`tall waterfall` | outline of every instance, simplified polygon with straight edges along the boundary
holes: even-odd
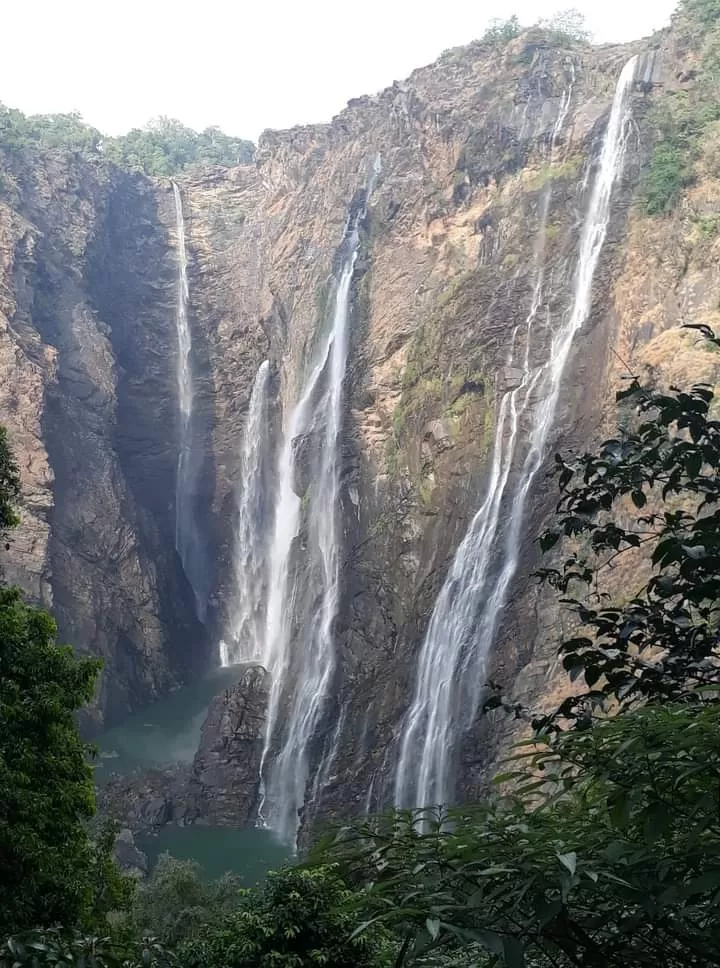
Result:
[[[192,443],[193,385],[191,361],[191,337],[188,316],[189,290],[187,272],[187,256],[182,199],[178,185],[173,180],[172,185],[175,203],[178,271],[177,280],[176,325],[178,345],[177,377],[180,432],[179,437],[179,452],[176,476],[176,531],[175,546],[181,560],[185,574],[193,590],[197,615],[201,622],[205,620],[207,603],[205,567],[193,503],[197,472]]]
[[[493,449],[491,473],[485,498],[459,547],[433,611],[419,657],[414,696],[405,721],[395,777],[394,801],[398,807],[446,803],[452,799],[451,759],[462,731],[469,728],[475,718],[485,678],[485,669],[500,614],[517,567],[521,533],[529,490],[543,461],[558,402],[562,380],[575,335],[587,319],[591,306],[593,281],[608,225],[613,187],[623,168],[630,121],[630,102],[637,62],[635,56],[623,68],[617,86],[581,236],[571,304],[552,334],[548,360],[534,370],[530,363],[529,344],[532,327],[542,301],[542,256],[538,261],[532,307],[525,323],[525,351],[520,385],[505,394],[500,401]],[[516,481],[508,488],[522,414],[528,408],[534,397],[527,453]],[[518,330],[511,335],[510,362],[515,360]],[[561,112],[568,110],[564,100]]]
[[[241,452],[241,471],[238,492],[238,518],[234,554],[235,597],[226,641],[220,642],[220,662],[224,666],[261,657],[264,626],[262,608],[266,585],[265,523],[266,519],[267,486],[266,463],[269,450],[269,428],[268,395],[270,383],[270,363],[266,360],[259,367],[250,399]]]
[[[338,606],[340,558],[340,436],[343,414],[343,385],[347,359],[351,285],[358,252],[360,223],[379,168],[379,157],[364,192],[364,202],[354,208],[345,231],[344,258],[337,278],[332,322],[287,425],[278,463],[274,532],[271,544],[263,664],[272,677],[260,774],[263,788],[260,817],[284,839],[294,843],[309,770],[309,747],[323,714],[336,661],[333,628]],[[302,499],[297,492],[297,454],[302,447],[309,448],[311,470]],[[302,586],[292,561],[294,554],[302,555]],[[301,524],[305,525],[303,550],[296,546]]]

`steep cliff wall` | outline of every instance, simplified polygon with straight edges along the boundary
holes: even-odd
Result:
[[[3,563],[5,574],[54,611],[62,638],[105,659],[105,666],[95,715],[117,717],[168,689],[183,673],[193,640],[201,640],[185,602],[186,590],[173,553],[171,498],[176,457],[172,376],[176,349],[170,339],[173,310],[173,253],[150,186],[78,154],[54,150],[38,155],[16,150],[3,156],[3,197],[0,203],[0,262],[3,281],[1,354],[3,374],[2,421],[8,425],[21,469],[25,499],[22,524]]]
[[[616,405],[615,396],[632,375],[659,387],[685,386],[705,382],[717,392],[720,379],[720,358],[695,332],[680,328],[685,324],[706,324],[718,331],[720,288],[717,259],[720,252],[718,133],[715,109],[708,111],[707,103],[717,104],[713,65],[719,39],[714,31],[679,17],[660,45],[654,67],[656,82],[638,130],[641,161],[648,162],[656,151],[673,142],[666,118],[688,119],[694,136],[680,151],[683,175],[673,193],[667,192],[667,210],[649,214],[647,196],[649,181],[647,170],[627,214],[622,238],[608,240],[617,247],[611,270],[597,283],[597,303],[608,321],[599,353],[584,385],[592,394],[593,418],[581,432],[559,438],[564,453],[582,449],[621,426],[630,416]],[[535,709],[550,710],[571,687],[556,659],[559,630],[567,631],[567,618],[553,596],[528,583],[520,590],[516,613],[529,619],[524,628],[513,622],[498,644],[499,655],[519,655],[519,663],[508,670],[504,682],[513,681],[511,697]],[[621,602],[641,586],[649,573],[649,562],[639,553],[624,557],[605,579],[605,591]],[[519,727],[498,716],[489,755],[495,762]]]
[[[552,334],[569,309],[585,212],[618,75],[631,54],[643,53],[632,95],[633,125],[596,277],[591,311],[565,371],[550,447],[585,446],[612,416],[612,394],[624,367],[651,366],[674,378],[716,377],[715,359],[675,330],[689,315],[712,323],[717,312],[716,249],[714,139],[700,151],[701,175],[672,219],[645,216],[635,194],[656,137],[654,108],[677,91],[691,98],[703,80],[695,48],[679,31],[624,48],[561,47],[534,31],[501,46],[479,43],[452,52],[375,97],[357,99],[330,124],[264,135],[253,164],[178,177],[185,220],[194,385],[193,439],[201,464],[194,504],[207,549],[212,590],[206,631],[193,618],[191,595],[174,548],[177,441],[176,242],[171,185],[122,172],[103,161],[56,155],[2,161],[9,174],[0,205],[0,414],[18,447],[26,493],[24,520],[6,564],[7,574],[55,609],[64,636],[108,660],[99,708],[113,716],[184,679],[191,669],[215,661],[235,592],[231,567],[242,432],[255,373],[270,358],[275,402],[267,446],[274,452],[326,327],[346,224],[376,156],[383,166],[368,202],[352,284],[349,357],[341,438],[341,597],[334,625],[337,662],[310,757],[311,817],[388,804],[402,718],[411,700],[419,648],[449,564],[485,492],[500,398],[521,379],[517,364],[507,364],[512,335],[527,319],[543,280],[527,363],[536,367],[546,358]],[[540,472],[528,503],[520,561],[486,672],[527,702],[539,702],[561,687],[552,662],[561,616],[528,579],[537,560],[533,540],[554,500],[554,485]],[[475,795],[508,730],[501,720],[478,719],[459,752],[460,795]],[[314,483],[304,475],[300,448],[295,485],[305,503]],[[302,527],[293,558],[302,567]],[[529,411],[518,427],[528,433]]]
[[[378,97],[357,100],[330,125],[265,136],[257,153],[256,167],[183,184],[192,214],[188,237],[196,268],[191,288],[198,324],[205,327],[214,379],[217,510],[231,507],[239,437],[234,404],[246,404],[257,365],[269,353],[279,374],[280,410],[286,417],[296,398],[328,299],[328,282],[351,202],[375,155],[382,156],[382,172],[370,200],[354,283],[342,481],[343,548],[342,599],[336,623],[338,667],[312,759],[323,780],[310,813],[382,806],[391,794],[399,726],[412,693],[417,656],[430,612],[453,555],[483,496],[499,397],[519,376],[507,363],[510,333],[530,312],[539,262],[546,279],[542,318],[531,350],[535,364],[546,356],[552,326],[568,309],[588,189],[619,71],[636,48],[558,50],[530,34],[499,51],[479,46],[451,53]],[[635,137],[618,191],[592,319],[568,369],[555,436],[568,443],[590,439],[605,388],[594,375],[603,370],[614,310],[601,295],[619,270],[628,207],[647,148]],[[524,602],[503,615],[504,642],[494,655],[492,672],[508,681],[533,652],[534,615]],[[517,601],[534,561],[532,538],[553,498],[540,478],[525,529],[524,563],[512,599]],[[494,748],[480,725],[467,742],[468,793]],[[636,122],[640,124],[661,69],[646,59],[647,82],[635,91]],[[231,213],[240,211],[245,218],[231,228]]]

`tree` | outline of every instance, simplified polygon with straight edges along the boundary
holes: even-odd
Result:
[[[94,792],[91,768],[88,763],[89,747],[81,741],[74,716],[78,708],[91,699],[100,664],[96,659],[77,659],[70,648],[55,644],[56,625],[48,614],[23,602],[19,588],[0,587],[0,925],[9,932],[60,921],[68,925],[102,916],[99,906],[104,888],[111,888],[106,899],[110,904],[116,894],[106,875],[109,843],[92,844],[85,824],[94,811]],[[19,521],[15,503],[19,494],[19,477],[4,428],[0,428],[0,532],[5,533]]]
[[[0,540],[6,538],[7,532],[19,523],[19,518],[16,508],[20,493],[20,481],[18,468],[11,451],[7,431],[5,427],[0,426]]]
[[[199,865],[190,861],[178,860],[165,853],[159,859],[149,879],[139,886],[127,919],[130,932],[137,937],[152,933],[163,943],[172,946],[188,938],[197,936],[202,927],[218,922],[238,909],[240,895],[240,881],[230,873],[217,881],[206,882],[202,879]]]
[[[523,29],[516,15],[512,15],[509,19],[505,20],[494,18],[489,21],[489,25],[481,39],[481,43],[485,44],[492,47],[504,47],[521,33]]]
[[[202,932],[199,937],[180,947],[177,958],[184,968],[300,968],[328,965],[337,968],[380,968],[387,963],[388,949],[383,947],[383,937],[377,930],[351,936],[358,924],[356,917],[357,897],[347,889],[333,866],[321,866],[314,869],[290,868],[270,875],[262,891],[247,891],[242,894],[243,902],[238,911]]]
[[[125,135],[103,140],[103,150],[106,156],[122,167],[140,170],[149,175],[170,176],[190,167],[210,164],[229,166],[251,162],[254,150],[253,143],[228,136],[216,127],[209,127],[199,134],[175,119],[161,117],[151,121],[144,129],[134,129]]]
[[[61,968],[76,968],[87,965],[93,968],[157,968],[175,963],[172,954],[150,937],[123,943],[109,937],[100,937],[62,928],[28,931],[21,937],[9,937],[0,944],[0,968]]]
[[[712,417],[713,392],[706,386],[663,392],[633,384],[617,397],[625,407],[628,426],[593,452],[572,460],[556,457],[561,493],[556,524],[540,538],[544,549],[562,548],[561,566],[544,568],[541,577],[560,592],[580,627],[559,647],[568,671],[585,682],[585,691],[564,701],[553,716],[536,718],[534,734],[510,758],[508,771],[494,778],[503,793],[472,809],[401,812],[342,830],[318,848],[317,861],[335,861],[348,882],[360,887],[358,917],[364,925],[387,928],[400,946],[396,964],[437,964],[436,955],[447,951],[459,964],[543,968],[692,968],[720,964],[720,726],[718,639],[720,604],[720,422]],[[602,579],[624,554],[644,554],[653,568],[636,589],[622,589],[623,599],[613,602],[603,590]],[[719,340],[705,327],[694,327],[716,346]]]
[[[548,34],[552,42],[559,44],[578,43],[589,43],[591,35],[587,28],[584,15],[574,7],[557,12],[553,16],[539,20],[537,26]]]
[[[705,385],[665,393],[641,387],[635,379],[628,389],[618,394],[618,401],[635,405],[640,424],[603,443],[597,452],[569,461],[555,457],[562,495],[557,507],[558,522],[541,536],[541,546],[547,551],[563,537],[587,548],[570,552],[560,568],[543,568],[539,576],[563,595],[562,600],[577,618],[576,631],[560,645],[564,665],[573,678],[583,677],[587,689],[565,701],[552,719],[565,718],[587,726],[589,716],[613,703],[625,709],[641,702],[697,698],[720,683],[720,669],[716,656],[720,610],[720,423],[711,417],[713,391]],[[654,567],[648,579],[618,602],[611,602],[602,590],[601,580],[624,555],[641,548]],[[719,342],[706,327],[696,327],[716,346]],[[538,720],[539,726],[550,726],[550,719]]]
[[[720,818],[717,807],[720,790],[720,704],[669,707],[651,706],[603,722],[591,730],[565,732],[549,744],[529,744],[513,758],[513,770],[496,778],[498,784],[514,783],[512,794],[469,810],[400,812],[343,830],[317,850],[319,859],[334,859],[351,884],[370,886],[356,894],[358,920],[367,928],[382,926],[395,935],[400,951],[394,964],[436,964],[439,952],[457,953],[458,964],[542,968],[645,968],[687,968],[720,964]]]
[[[55,645],[56,625],[49,615],[24,603],[17,588],[0,588],[0,922],[11,931],[58,921],[71,925],[92,909],[93,900],[90,882],[96,864],[85,824],[95,811],[92,772],[87,760],[89,749],[80,739],[74,717],[76,710],[91,699],[100,663],[94,659],[76,659],[70,648]]]
[[[114,137],[103,137],[98,130],[85,123],[79,114],[25,115],[0,103],[0,152],[21,157],[26,150],[49,150],[64,149],[98,161],[104,156],[122,168],[139,171],[152,176],[171,176],[190,167],[205,165],[230,166],[251,163],[255,151],[252,142],[226,135],[218,127],[210,127],[199,133],[171,118],[161,117],[153,120],[144,129],[133,129],[125,135]]]

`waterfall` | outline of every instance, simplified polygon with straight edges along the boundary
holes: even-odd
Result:
[[[266,578],[265,540],[267,535],[266,524],[266,464],[268,452],[269,429],[268,397],[270,382],[270,363],[266,360],[259,367],[251,395],[242,443],[238,492],[238,514],[234,553],[235,597],[226,641],[220,641],[220,662],[224,666],[261,657],[263,628],[262,603],[265,596]]]
[[[278,464],[274,530],[270,553],[263,663],[271,678],[264,746],[260,768],[262,793],[259,817],[284,839],[294,843],[309,770],[309,747],[323,714],[335,668],[334,623],[338,607],[340,560],[340,438],[343,416],[343,385],[348,352],[348,326],[351,304],[351,285],[358,253],[359,227],[379,169],[379,157],[364,191],[362,204],[354,207],[345,232],[344,255],[336,285],[331,325],[286,428]],[[296,470],[299,446],[310,447],[311,472],[303,498],[299,497]],[[292,558],[302,555],[302,580],[310,587],[302,588]],[[304,548],[297,547],[301,524],[305,524]]]
[[[562,380],[575,335],[584,324],[591,309],[593,280],[608,226],[613,187],[622,170],[629,131],[630,103],[637,61],[635,56],[625,65],[618,81],[580,240],[571,304],[552,334],[548,361],[532,371],[528,347],[531,329],[542,300],[542,259],[538,260],[532,306],[525,324],[526,347],[520,384],[503,395],[499,405],[490,477],[485,498],[459,547],[435,605],[419,657],[414,695],[404,723],[395,778],[394,800],[398,807],[447,803],[452,799],[451,759],[461,732],[473,725],[485,679],[485,667],[501,612],[518,563],[521,531],[529,489],[543,461],[558,402]],[[530,403],[535,396],[526,455],[514,486],[507,487],[518,437],[520,418]],[[517,331],[511,337],[510,363],[516,354]],[[502,507],[506,490],[509,509]],[[560,113],[568,113],[565,100]]]
[[[175,502],[176,528],[175,546],[181,560],[185,574],[193,589],[197,617],[204,623],[207,604],[205,567],[201,551],[201,543],[193,505],[195,486],[197,479],[197,469],[192,443],[193,384],[191,362],[191,337],[188,318],[189,290],[187,272],[187,257],[184,220],[181,194],[178,186],[173,180],[172,185],[175,205],[178,273],[177,282],[176,324],[178,347],[177,378],[180,434],[179,439],[179,452],[176,476],[176,498]]]

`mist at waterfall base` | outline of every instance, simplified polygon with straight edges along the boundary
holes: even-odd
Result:
[[[513,332],[509,363],[514,365],[518,340],[524,338],[525,346],[522,381],[501,399],[496,427],[490,479],[485,498],[457,552],[437,600],[418,659],[414,696],[404,722],[394,783],[394,802],[400,808],[452,802],[454,798],[453,756],[463,733],[472,726],[479,706],[491,647],[517,566],[528,495],[546,454],[558,403],[563,376],[575,336],[586,321],[591,308],[593,280],[608,227],[613,188],[622,171],[631,118],[630,105],[638,59],[636,55],[625,65],[619,77],[582,227],[571,302],[561,321],[547,319],[551,329],[549,357],[533,370],[530,364],[530,342],[542,300],[544,238],[538,249],[535,290],[524,333]],[[519,419],[533,401],[528,440],[521,441]],[[526,448],[519,475],[510,479],[518,442]],[[559,113],[564,122],[572,90],[564,94]]]

